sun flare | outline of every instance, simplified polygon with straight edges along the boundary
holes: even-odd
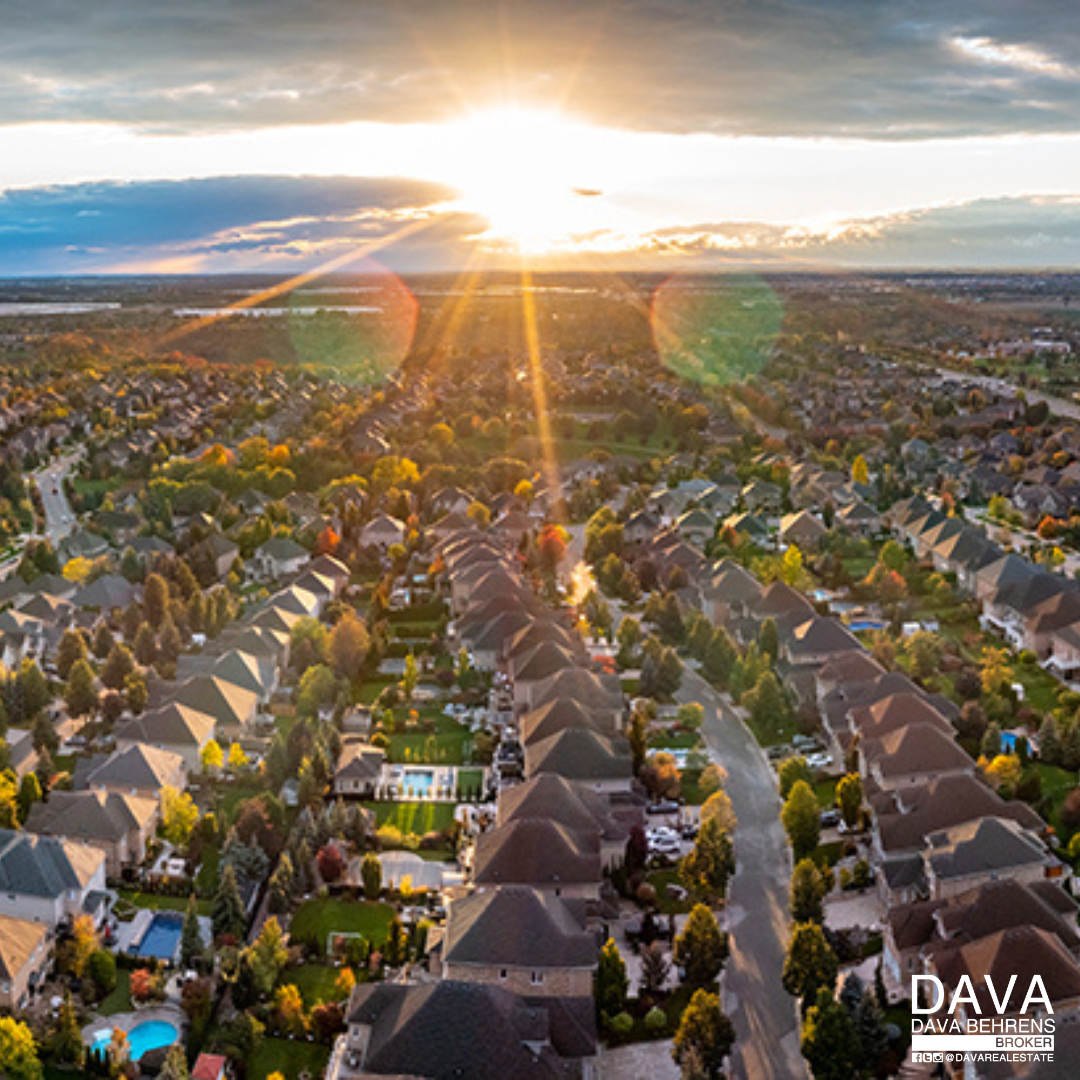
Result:
[[[614,219],[598,185],[604,181],[595,168],[596,131],[588,125],[551,111],[504,108],[477,113],[448,125],[455,149],[447,178],[462,191],[460,209],[480,215],[490,224],[489,240],[505,243],[523,253],[540,254],[573,245],[573,236],[612,226]]]

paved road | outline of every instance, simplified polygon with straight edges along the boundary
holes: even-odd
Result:
[[[1014,396],[1023,391],[1029,403],[1045,402],[1050,408],[1053,414],[1075,420],[1080,420],[1080,403],[1068,399],[1046,394],[1036,389],[1021,387],[996,377],[982,375],[977,373],[960,372],[945,368],[938,368],[937,373],[944,381],[976,384],[993,391]]]
[[[72,532],[75,526],[75,515],[65,494],[63,482],[75,461],[75,455],[55,460],[34,475],[41,493],[46,519],[45,534],[54,546]]]
[[[751,733],[718,694],[698,675],[687,668],[677,698],[682,702],[699,701],[706,709],[703,733],[716,760],[728,770],[727,789],[739,822],[735,840],[737,869],[729,887],[728,912],[731,952],[724,975],[724,1006],[735,1027],[738,1038],[729,1075],[740,1080],[804,1080],[807,1074],[798,1046],[798,1027],[795,1002],[784,992],[780,981],[788,937],[788,887],[791,867],[789,851],[779,818],[780,804],[772,772]]]

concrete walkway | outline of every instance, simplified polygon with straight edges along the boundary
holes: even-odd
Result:
[[[780,803],[772,770],[749,730],[726,702],[698,675],[687,667],[677,699],[681,702],[699,701],[705,708],[703,733],[714,759],[729,772],[726,787],[738,819],[735,841],[737,868],[729,887],[727,911],[731,953],[724,972],[723,1006],[735,1026],[737,1040],[729,1067],[729,1075],[740,1080],[805,1080],[807,1073],[800,1051],[796,1004],[781,987],[781,976],[788,938],[788,894],[791,865],[789,849],[779,819]]]

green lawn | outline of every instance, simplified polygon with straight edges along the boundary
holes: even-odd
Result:
[[[365,705],[371,705],[388,686],[394,685],[401,680],[395,677],[383,677],[377,676],[369,679],[365,678],[362,683],[359,695],[359,703]]]
[[[837,781],[834,779],[823,779],[815,782],[814,787],[820,806],[824,809],[829,809],[835,806],[835,789]]]
[[[665,750],[680,749],[691,750],[703,746],[699,733],[693,732],[686,732],[674,733],[658,732],[649,737],[649,748]]]
[[[363,805],[375,813],[377,826],[388,824],[397,828],[404,834],[413,833],[421,836],[428,832],[442,832],[449,828],[453,821],[454,804],[446,802],[385,802],[368,802]]]
[[[342,969],[329,966],[308,963],[304,965],[285,969],[279,980],[279,985],[295,985],[300,992],[308,1009],[319,1004],[338,1001],[339,997],[336,987],[336,981]]]
[[[453,764],[464,764],[467,750],[471,752],[472,737],[470,733],[462,728],[454,732],[430,735],[422,733],[414,734],[394,734],[389,736],[389,761],[396,763]]]
[[[680,914],[689,912],[692,905],[692,897],[685,900],[676,900],[666,896],[665,889],[668,884],[681,884],[677,868],[669,868],[655,871],[648,874],[646,880],[656,891],[656,907],[662,914]]]
[[[467,794],[480,789],[483,782],[483,769],[460,769],[457,775],[458,786],[461,791]]]
[[[130,971],[122,968],[117,968],[117,983],[113,992],[104,998],[97,1008],[97,1012],[103,1016],[111,1016],[119,1013],[131,1011],[133,1007],[130,996]]]
[[[264,1080],[273,1072],[280,1072],[289,1080],[296,1080],[304,1071],[317,1078],[323,1074],[329,1058],[330,1048],[322,1044],[302,1042],[277,1038],[264,1038],[256,1047],[247,1061],[247,1080]]]
[[[201,897],[211,898],[217,885],[220,856],[219,849],[216,844],[208,846],[204,849],[200,865],[196,875],[195,882],[196,894]]]
[[[216,813],[218,820],[219,829],[223,830],[226,824],[231,824],[235,819],[238,809],[241,804],[262,793],[264,789],[256,783],[246,782],[244,783],[234,783],[219,789]]]
[[[1067,794],[1077,787],[1078,779],[1077,773],[1059,767],[1033,761],[1027,766],[1026,774],[1036,773],[1040,777],[1042,796],[1048,801],[1048,810],[1047,817],[1050,824],[1061,831],[1060,818],[1060,810]]]
[[[186,911],[188,904],[188,897],[169,896],[124,889],[118,889],[118,896],[136,907],[168,911]],[[202,900],[196,899],[196,907],[198,914],[207,916],[211,914],[212,900]]]
[[[360,933],[368,940],[380,944],[385,940],[393,915],[393,909],[387,904],[362,901],[329,898],[308,900],[299,906],[290,923],[290,935],[307,938],[314,934],[325,949],[328,934],[332,932]]]

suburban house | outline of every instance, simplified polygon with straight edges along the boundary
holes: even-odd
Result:
[[[369,799],[375,797],[386,758],[385,751],[364,741],[347,738],[343,743],[333,780],[333,789],[336,797],[349,796]]]
[[[84,844],[0,828],[0,915],[41,923],[51,929],[82,914],[89,914],[99,924],[107,912],[105,855],[99,850]]]
[[[385,551],[390,547],[396,544],[404,544],[406,536],[406,526],[402,521],[385,514],[380,514],[375,517],[361,530],[360,541],[363,546]]]
[[[260,578],[273,580],[298,573],[310,559],[309,551],[295,541],[286,537],[274,537],[260,545],[255,551],[248,564]]]
[[[52,958],[52,951],[48,929],[40,923],[0,914],[0,1009],[16,1014],[27,1005],[34,990],[43,982]]]
[[[27,832],[68,840],[76,840],[102,851],[106,858],[106,873],[111,878],[119,878],[125,867],[139,866],[146,858],[146,845],[153,835],[159,819],[159,799],[100,791],[54,791],[47,801],[34,804],[25,824]]]
[[[550,1021],[546,1010],[530,1007],[513,994],[498,987],[446,980],[426,985],[371,983],[354,986],[346,1011],[346,1029],[327,1071],[327,1080],[378,1076],[409,1077],[458,1076],[478,1080],[555,1080],[562,1072],[550,1039]]]
[[[168,785],[182,792],[187,787],[187,772],[183,758],[176,754],[137,742],[122,750],[118,749],[106,758],[80,759],[73,781],[76,789],[135,796],[159,800],[161,789]]]
[[[475,848],[473,867],[473,880],[477,886],[526,885],[552,892],[557,897],[598,899],[602,878],[599,836],[596,829],[581,833],[553,821],[531,818],[516,818],[479,836]]]
[[[143,744],[181,757],[188,773],[201,771],[201,751],[214,738],[216,722],[213,717],[196,709],[174,701],[157,709],[138,716],[118,727],[115,734],[117,749],[121,751],[130,749],[136,744]]]

